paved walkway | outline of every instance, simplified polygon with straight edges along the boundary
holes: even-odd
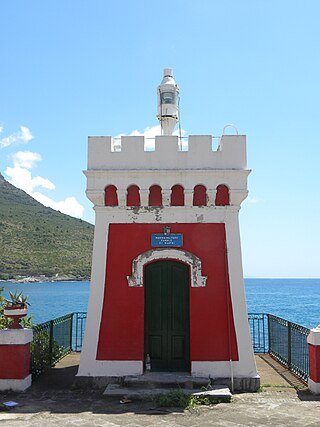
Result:
[[[249,393],[235,394],[231,403],[225,403],[209,406],[203,406],[191,411],[186,410],[159,408],[152,402],[135,402],[127,404],[120,404],[119,400],[103,397],[101,389],[78,389],[74,387],[73,383],[79,359],[79,354],[73,354],[65,358],[47,374],[38,379],[27,392],[19,394],[13,393],[0,393],[0,403],[10,400],[20,402],[18,406],[8,412],[0,412],[0,427],[52,427],[64,427],[79,426],[84,427],[103,426],[107,427],[124,426],[130,427],[147,426],[201,427],[214,426],[228,427],[243,426],[261,426],[284,427],[309,426],[320,427],[320,398],[310,395],[302,383],[267,355],[257,356],[258,369],[261,376],[262,391],[257,393]]]

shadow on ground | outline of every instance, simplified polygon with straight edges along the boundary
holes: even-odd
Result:
[[[129,403],[120,403],[121,399],[102,396],[105,387],[99,388],[93,388],[89,386],[80,388],[75,381],[78,365],[58,367],[51,369],[33,382],[32,386],[25,393],[13,393],[15,392],[0,393],[0,403],[8,401],[16,401],[19,405],[9,410],[16,413],[31,413],[40,412],[63,413],[77,413],[88,412],[104,414],[118,414],[131,413],[149,415],[163,415],[175,413],[182,413],[186,410],[182,408],[165,408],[157,406],[154,401],[133,401]]]
[[[9,411],[16,413],[30,413],[47,412],[59,414],[67,414],[89,412],[97,414],[124,414],[165,415],[183,413],[186,409],[180,408],[161,408],[153,401],[135,401],[125,404],[120,403],[120,399],[103,396],[104,387],[96,388],[89,384],[85,386],[78,387],[76,379],[76,375],[78,368],[79,354],[68,356],[47,372],[33,382],[32,386],[25,393],[0,393],[0,403],[12,400],[18,402],[18,406]],[[306,388],[305,384],[268,355],[257,356],[258,369],[261,376],[262,390],[266,391],[283,392],[283,394],[295,394],[302,401],[319,401],[320,397],[311,394]],[[241,393],[234,398],[240,397]],[[228,405],[224,403],[217,405]]]

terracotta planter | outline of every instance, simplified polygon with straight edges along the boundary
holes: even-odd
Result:
[[[22,329],[22,327],[19,322],[21,318],[26,316],[28,312],[28,309],[26,305],[21,305],[17,306],[6,306],[4,309],[4,316],[13,319],[13,323],[9,326],[9,329]]]

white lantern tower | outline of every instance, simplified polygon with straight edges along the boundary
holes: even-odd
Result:
[[[164,76],[162,81],[157,90],[158,96],[158,112],[157,117],[160,122],[162,130],[162,135],[172,135],[175,126],[179,119],[178,97],[179,93],[179,89],[173,77],[172,70],[171,68],[164,68]]]

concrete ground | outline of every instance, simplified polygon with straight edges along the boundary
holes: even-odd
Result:
[[[0,427],[21,427],[80,426],[84,427],[103,426],[107,427],[124,426],[130,427],[143,426],[184,426],[188,427],[199,426],[203,427],[210,426],[269,426],[276,427],[315,426],[320,427],[320,397],[311,395],[302,382],[267,355],[256,356],[262,386],[260,392],[235,394],[231,403],[221,403],[210,406],[202,406],[192,410],[187,410],[157,407],[154,402],[134,402],[122,405],[118,399],[103,397],[103,389],[96,389],[89,387],[85,389],[74,387],[74,379],[79,361],[79,354],[71,354],[65,358],[54,368],[34,382],[31,388],[24,393],[0,393],[0,403],[11,400],[16,401],[20,405],[7,412],[0,412]]]

